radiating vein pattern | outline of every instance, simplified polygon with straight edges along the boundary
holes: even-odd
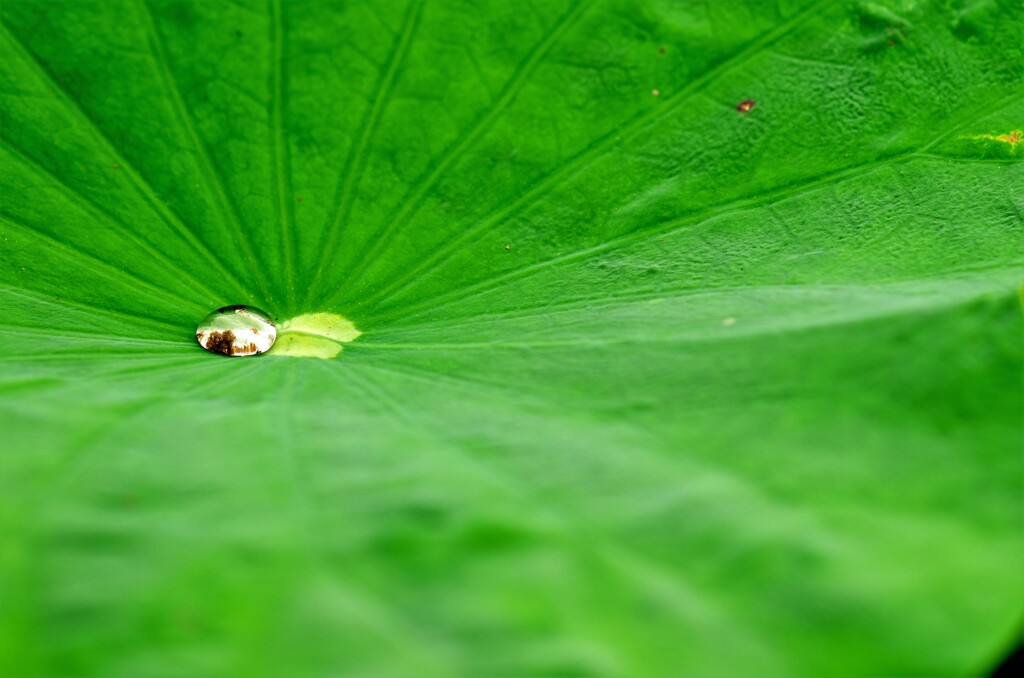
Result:
[[[948,675],[985,675],[1016,627],[1024,591],[1020,529],[1024,240],[1024,9],[1017,0],[670,2],[655,0],[7,0],[0,7],[0,675],[277,675],[745,676]],[[347,318],[357,327],[341,351],[291,351],[234,361],[202,351],[195,324],[211,310],[239,303],[263,308],[296,337],[286,319]]]

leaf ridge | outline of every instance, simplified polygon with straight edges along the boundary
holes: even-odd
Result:
[[[144,402],[132,401],[133,410],[114,422],[102,421],[88,432],[76,440],[65,445],[58,459],[45,470],[31,487],[25,489],[23,497],[19,503],[27,514],[31,515],[33,511],[63,478],[83,463],[90,453],[99,448],[97,443],[132,420],[144,415],[153,408],[167,401],[201,391],[224,376],[220,370],[213,369],[212,378],[200,380],[177,394],[168,394],[161,392],[149,398]],[[191,371],[210,371],[211,362],[199,362],[174,367]],[[240,369],[250,373],[260,365],[239,365]],[[236,373],[235,378],[242,376]]]
[[[8,140],[5,151],[11,154],[41,177],[52,182],[52,187],[58,188],[68,199],[100,222],[104,222],[121,234],[164,266],[180,275],[184,281],[210,297],[215,298],[219,295],[190,273],[181,267],[172,259],[166,256],[147,241],[135,235],[127,225],[88,196],[71,187]]]
[[[481,115],[470,129],[449,145],[440,161],[433,165],[433,169],[414,186],[410,188],[385,220],[385,229],[375,236],[371,248],[352,269],[337,293],[338,297],[359,282],[367,268],[400,230],[417,214],[433,186],[491,127],[512,102],[528,78],[550,50],[567,31],[571,29],[593,4],[594,0],[582,0],[556,20],[541,39],[534,45],[504,85],[495,103]]]
[[[94,343],[98,343],[114,345],[143,345],[150,346],[155,345],[178,349],[187,348],[180,341],[165,339],[156,339],[139,337],[110,339],[110,335],[93,332],[63,330],[59,333],[49,329],[43,329],[36,326],[21,325],[5,322],[0,329],[0,334],[15,336],[54,337],[74,339],[87,339]],[[57,354],[18,356],[4,362],[36,361],[41,358],[48,359],[59,358],[67,354],[63,352]],[[123,356],[117,356],[110,359],[120,360]],[[164,357],[158,357],[159,361]],[[119,337],[123,335],[113,335]]]
[[[391,295],[410,280],[414,280],[425,270],[437,267],[445,262],[479,232],[515,214],[583,169],[590,160],[600,156],[622,138],[633,137],[648,127],[667,118],[695,93],[733,69],[743,65],[761,49],[774,43],[802,22],[815,16],[818,10],[836,2],[836,0],[818,0],[772,30],[752,41],[693,81],[688,86],[664,98],[672,104],[663,109],[654,109],[637,115],[619,129],[613,129],[525,188],[518,199],[478,220],[417,264],[406,268],[404,273],[365,297],[356,307],[361,307]],[[336,294],[329,299],[333,302],[338,298]]]
[[[284,18],[281,0],[271,0],[271,36],[273,49],[271,75],[271,89],[273,100],[271,109],[272,147],[276,188],[276,205],[281,229],[282,251],[282,263],[286,288],[285,296],[290,304],[294,304],[297,281],[296,280],[297,235],[295,227],[290,185],[291,177],[289,148],[283,134],[284,98],[286,89],[285,80],[286,75],[283,64]]]
[[[142,197],[171,229],[198,254],[214,267],[223,278],[245,295],[247,293],[244,286],[234,273],[227,269],[202,238],[187,226],[124,158],[97,124],[70,96],[45,67],[8,27],[0,20],[0,31],[40,79],[46,85],[65,108],[74,113],[87,124],[93,136],[110,156],[117,159],[121,168]]]
[[[974,116],[943,131],[920,147],[816,176],[802,182],[789,184],[753,197],[746,197],[719,204],[678,219],[635,230],[589,248],[552,258],[438,295],[426,301],[379,317],[389,319],[399,312],[404,316],[464,300],[498,287],[510,281],[529,277],[537,271],[562,262],[584,259],[620,245],[637,242],[656,232],[673,235],[691,226],[699,226],[723,216],[773,204],[864,175],[876,170],[916,159],[929,160],[934,158],[925,152],[978,117]],[[1001,100],[996,106],[1001,107],[1020,98],[1019,92]],[[933,156],[945,162],[958,162],[960,158]],[[978,107],[982,113],[990,111],[991,102]],[[391,297],[407,288],[403,286],[393,291]]]
[[[662,600],[668,588],[673,598],[665,605],[671,614],[680,615],[692,609],[694,592],[682,586],[678,580],[657,558],[633,548],[626,548],[621,543],[621,537],[605,526],[595,529],[587,528],[588,522],[576,516],[574,508],[565,502],[559,502],[557,510],[546,509],[549,502],[537,501],[537,489],[532,485],[524,483],[518,485],[511,483],[491,465],[486,456],[479,460],[460,445],[447,444],[456,453],[460,461],[481,473],[494,485],[548,526],[555,528],[559,537],[567,544],[570,554],[578,552],[605,564],[612,575],[630,582],[631,587],[654,591],[656,600]],[[407,414],[396,399],[371,377],[362,375],[353,370],[369,391],[376,390],[380,402],[419,430],[424,430],[443,443],[447,439],[435,430],[436,424],[424,416],[412,417]],[[647,457],[663,463],[666,469],[679,472],[684,470],[677,461],[655,456],[639,448]],[[649,580],[652,573],[658,575],[659,586],[652,590]],[[363,364],[362,367],[394,372],[385,368]],[[679,475],[690,478],[693,474],[692,467]],[[330,371],[335,378],[341,377],[336,369]],[[702,620],[708,620],[701,605]],[[731,480],[738,482],[731,474],[724,474]],[[423,377],[425,383],[434,383],[429,378]],[[687,605],[679,604],[680,597],[686,601]],[[406,373],[405,378],[418,379]]]
[[[54,303],[48,296],[41,294],[38,290],[15,287],[0,288],[0,294],[4,293],[30,300],[35,304],[42,304],[58,308],[67,307],[76,308],[87,311],[91,314],[101,314],[130,320],[134,322],[144,321],[161,325],[167,328],[172,328],[177,332],[181,332],[181,326],[167,321],[159,320],[138,314],[126,312],[78,301],[61,300],[60,305]]]
[[[66,257],[73,258],[77,257],[90,261],[95,265],[106,271],[106,277],[111,278],[125,279],[129,281],[126,289],[131,290],[135,286],[140,286],[148,289],[151,293],[164,298],[175,304],[180,303],[202,311],[203,307],[194,301],[157,285],[124,269],[117,267],[108,261],[77,248],[71,247],[47,234],[35,227],[23,223],[9,215],[0,215],[0,223],[8,227],[25,233],[29,233],[46,242],[54,249],[59,251]]]
[[[341,244],[345,221],[351,208],[355,186],[360,181],[361,169],[365,164],[365,152],[376,131],[397,76],[415,36],[425,0],[409,0],[402,23],[376,85],[372,102],[366,111],[360,125],[360,130],[343,167],[329,214],[333,215],[320,245],[321,258],[320,263],[309,285],[309,290],[315,290],[321,282],[326,266],[334,257]]]
[[[471,319],[455,323],[442,320],[428,323],[417,323],[408,327],[394,326],[389,330],[376,329],[373,333],[375,340],[393,334],[401,334],[433,327],[448,329],[471,327],[493,321],[522,320],[574,312],[582,309],[593,310],[612,308],[631,303],[658,300],[678,300],[696,297],[715,296],[737,292],[775,290],[786,292],[794,288],[813,287],[809,284],[802,283],[771,285],[759,283],[752,285],[736,285],[712,287],[684,286],[664,287],[621,294],[604,293],[591,296],[577,297],[569,301],[555,302],[540,306],[522,306],[511,310],[474,314]],[[966,274],[984,272],[1006,271],[1024,265],[1024,258],[992,265],[967,266],[949,270],[947,274]],[[922,278],[900,279],[875,279],[868,285],[855,287],[875,286],[916,281]],[[812,284],[815,290],[848,289],[852,286],[847,284],[817,282]],[[936,282],[947,276],[929,278]]]
[[[195,147],[207,185],[212,188],[220,208],[232,228],[237,243],[249,263],[249,270],[255,274],[256,281],[265,296],[269,296],[268,283],[263,271],[264,267],[257,256],[251,240],[245,236],[235,203],[228,194],[223,178],[210,157],[208,148],[200,136],[192,118],[184,104],[178,84],[170,69],[162,42],[151,10],[146,0],[136,0],[139,15],[145,28],[148,43],[153,61],[168,93],[177,118]]]

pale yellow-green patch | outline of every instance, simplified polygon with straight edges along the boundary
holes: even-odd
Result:
[[[345,343],[353,341],[361,335],[352,322],[339,315],[328,313],[312,313],[301,315],[284,322],[280,327],[281,331],[287,332],[291,331],[320,336],[339,342]]]
[[[272,355],[292,357],[306,357],[328,359],[335,357],[342,351],[342,344],[317,336],[294,333],[285,333],[278,338],[273,348],[269,351],[268,355]]]
[[[328,313],[312,313],[301,315],[281,323],[278,328],[277,340],[268,355],[292,357],[305,357],[325,359],[335,358],[343,349],[343,344],[353,341],[362,334],[352,322],[339,315]]]

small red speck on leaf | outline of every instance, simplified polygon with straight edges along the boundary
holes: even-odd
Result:
[[[658,49],[659,54],[665,54],[666,52],[666,48],[663,46]]]
[[[756,104],[755,100],[749,99],[744,100],[737,104],[736,110],[743,113],[748,112],[754,108]]]
[[[303,200],[303,198],[301,197],[297,197],[297,202],[301,203]]]

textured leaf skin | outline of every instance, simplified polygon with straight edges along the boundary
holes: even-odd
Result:
[[[1024,10],[1017,0],[671,2],[667,0],[350,2],[6,1],[0,4],[0,193],[0,672],[10,676],[423,675],[977,675],[1007,647],[1022,612],[1022,264],[1024,257],[1024,142]],[[334,359],[218,358],[194,344],[195,323],[216,306],[250,302],[283,319],[314,311],[345,315],[364,333]]]

